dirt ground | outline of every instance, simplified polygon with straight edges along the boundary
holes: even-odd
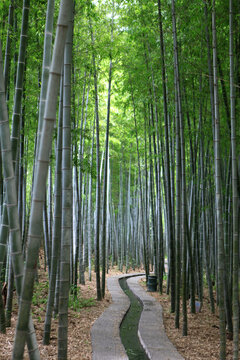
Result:
[[[187,360],[219,360],[219,318],[216,308],[216,314],[212,314],[210,308],[210,303],[208,299],[207,290],[205,291],[203,305],[200,313],[192,314],[190,312],[190,306],[188,306],[188,336],[182,336],[182,319],[180,319],[180,329],[175,329],[175,315],[170,312],[170,298],[166,293],[166,288],[164,288],[163,294],[159,294],[159,292],[151,292],[149,293],[159,301],[163,309],[163,320],[166,332],[170,340],[175,346],[180,354]],[[232,353],[232,348],[233,344],[231,340],[227,339],[227,360],[231,360],[233,358]],[[146,285],[144,279],[140,283],[146,290]]]
[[[93,271],[92,276],[92,281],[88,281],[88,273],[85,274],[85,285],[79,285],[79,296],[85,300],[86,305],[91,304],[91,306],[84,307],[77,311],[70,309],[69,314],[68,343],[68,359],[73,360],[87,360],[91,359],[91,347],[90,328],[94,322],[109,305],[111,301],[111,297],[107,289],[105,299],[102,301],[96,301],[96,283],[95,274]],[[41,288],[41,293],[40,295],[43,300],[43,305],[41,302],[37,305],[33,305],[33,319],[42,360],[57,360],[57,335],[58,319],[53,319],[52,324],[52,328],[50,341],[50,345],[42,345],[46,305],[47,293],[47,289]],[[7,329],[6,335],[0,333],[0,343],[1,345],[0,360],[10,360],[14,338],[14,334],[17,316],[16,299],[12,319],[12,327]],[[39,275],[39,283],[46,282],[46,273],[40,270]],[[112,269],[110,273],[106,276],[112,276],[119,273],[116,269]],[[24,359],[29,359],[26,348]],[[93,299],[90,301],[87,299]]]
[[[196,314],[189,314],[188,318],[189,336],[183,337],[181,333],[181,327],[179,330],[174,328],[174,315],[170,313],[170,302],[169,296],[165,294],[161,295],[157,292],[151,294],[163,305],[164,323],[168,336],[178,350],[186,360],[210,360],[219,359],[219,340],[218,315],[211,315],[209,304],[207,298],[204,299],[204,304],[200,313]],[[88,273],[85,277],[86,281],[86,285],[79,285],[79,293],[84,307],[78,308],[76,312],[72,309],[69,310],[69,336],[68,359],[73,360],[91,360],[91,347],[90,328],[94,322],[111,302],[111,297],[107,289],[106,295],[104,300],[99,302],[96,298],[95,273],[92,274],[92,281],[88,281]],[[35,304],[33,307],[33,318],[42,360],[52,359],[57,359],[57,318],[52,321],[51,344],[45,347],[42,343],[45,313],[47,295],[46,278],[46,273],[42,270],[39,271],[39,283],[43,285],[38,288],[39,293],[35,297]],[[16,323],[17,311],[15,303],[13,314],[12,323],[12,327],[7,329],[6,335],[0,333],[0,341],[1,347],[0,360],[6,360],[11,359],[11,355],[14,338],[14,330]],[[228,360],[232,359],[232,343],[229,339],[227,343]],[[115,268],[110,270],[108,276],[113,276],[121,273]],[[29,359],[26,350],[24,359]],[[140,285],[145,286],[144,280]],[[136,269],[137,273],[143,269]]]

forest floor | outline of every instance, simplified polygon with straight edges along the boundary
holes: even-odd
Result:
[[[201,312],[196,314],[188,314],[188,322],[189,336],[183,337],[181,333],[181,329],[175,329],[174,322],[174,314],[170,314],[170,297],[164,293],[161,295],[157,292],[150,294],[156,298],[161,304],[163,308],[163,316],[166,333],[181,355],[187,360],[210,360],[219,359],[219,336],[218,315],[211,314],[209,302],[206,295]],[[85,274],[86,285],[79,285],[79,293],[78,300],[74,301],[72,296],[70,300],[71,307],[69,311],[69,330],[68,334],[69,338],[68,357],[71,360],[91,360],[91,345],[90,330],[93,323],[111,303],[111,297],[107,289],[106,295],[104,300],[99,302],[96,298],[95,273],[92,274],[92,281],[88,281],[88,273]],[[39,271],[39,282],[36,286],[36,291],[33,300],[33,316],[36,333],[42,359],[46,360],[51,359],[57,359],[57,319],[52,320],[51,344],[45,347],[42,343],[46,305],[47,299],[47,274],[42,267]],[[11,359],[11,355],[14,338],[14,330],[16,325],[17,311],[16,299],[15,298],[12,322],[12,327],[7,329],[7,334],[0,334],[0,341],[1,347],[0,360],[6,360]],[[232,341],[227,340],[227,360],[232,359]],[[108,272],[107,277],[121,274],[115,267]],[[145,282],[142,279],[141,285],[146,288]],[[136,269],[137,273],[143,269]],[[28,359],[27,354],[23,359]],[[134,272],[130,270],[129,273]]]
[[[170,296],[166,294],[166,284],[164,281],[163,294],[156,292],[148,292],[159,301],[163,309],[163,320],[166,333],[171,342],[172,342],[180,354],[187,360],[219,360],[219,350],[220,346],[219,341],[219,318],[217,309],[215,309],[216,313],[214,314],[211,313],[210,303],[207,289],[204,290],[204,295],[202,308],[200,312],[193,314],[190,311],[190,304],[188,304],[188,336],[182,336],[182,316],[180,319],[180,329],[175,329],[175,314],[170,312],[171,305]],[[231,360],[233,358],[232,353],[233,342],[227,338],[226,357],[227,360]],[[144,279],[139,282],[146,289],[146,283]]]

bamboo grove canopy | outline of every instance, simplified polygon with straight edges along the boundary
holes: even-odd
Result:
[[[0,4],[0,142],[1,146],[0,201],[1,220],[0,247],[1,284],[7,283],[11,290],[15,282],[19,305],[12,359],[23,358],[25,342],[31,359],[40,358],[31,315],[31,305],[36,277],[39,249],[44,249],[49,278],[48,296],[43,343],[49,344],[53,311],[59,314],[58,359],[67,359],[67,319],[69,290],[77,292],[78,281],[84,285],[87,269],[90,280],[93,267],[96,272],[97,300],[104,298],[106,273],[110,266],[117,265],[120,270],[144,266],[147,278],[152,269],[158,277],[159,291],[163,292],[164,262],[168,264],[167,280],[171,301],[171,312],[175,313],[175,326],[179,328],[180,314],[183,318],[182,334],[187,337],[188,329],[187,303],[190,298],[191,312],[195,313],[195,299],[202,303],[204,287],[208,289],[208,296],[212,312],[219,311],[220,360],[226,359],[226,331],[233,336],[232,359],[239,359],[239,159],[240,39],[238,35],[240,30],[239,5],[237,1],[204,0],[200,2],[148,0],[60,0],[56,1],[2,0]],[[0,296],[0,328],[3,333],[11,318],[11,291],[9,289],[6,308],[6,313]]]

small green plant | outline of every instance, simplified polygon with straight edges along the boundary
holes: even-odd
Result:
[[[48,281],[40,283],[41,282],[36,282],[34,286],[34,291],[32,300],[32,304],[36,306],[38,306],[42,304],[46,304],[47,302],[47,296],[46,296],[48,289]]]
[[[78,288],[73,290],[75,290],[75,292],[70,291],[69,302],[69,307],[75,311],[79,311],[83,308],[94,306],[96,305],[96,302],[94,298],[82,298],[80,295],[80,289]]]
[[[75,311],[79,311],[83,308],[94,306],[95,306],[96,303],[94,298],[83,298],[70,295],[69,302],[69,307],[73,309]]]
[[[163,275],[163,281],[167,281],[168,276],[165,272]]]

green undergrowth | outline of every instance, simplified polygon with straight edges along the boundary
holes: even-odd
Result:
[[[32,303],[34,306],[40,306],[47,303],[47,299],[48,289],[49,284],[48,281],[43,281],[45,282],[35,282],[34,286],[34,290],[33,294]]]
[[[93,297],[87,298],[85,298],[81,297],[80,290],[81,289],[77,288],[77,292],[70,291],[69,300],[69,308],[77,312],[84,308],[91,307],[96,305],[96,301]],[[32,301],[33,306],[35,306],[41,309],[43,305],[47,304],[48,296],[48,288],[49,284],[47,280],[43,282],[36,282],[34,286],[34,291]]]
[[[69,308],[70,308],[75,311],[79,311],[84,308],[89,307],[95,306],[96,304],[96,302],[94,298],[92,297],[88,298],[84,298],[80,296],[80,292],[78,288],[77,290],[77,294],[70,293],[69,300]]]

